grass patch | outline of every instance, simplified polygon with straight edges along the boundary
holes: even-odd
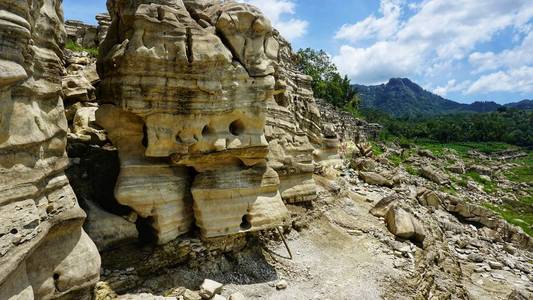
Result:
[[[497,186],[493,181],[482,178],[481,175],[475,172],[467,172],[465,175],[470,178],[477,183],[482,185],[485,192],[490,193],[492,193],[496,191]]]
[[[523,158],[518,159],[511,162],[521,165],[510,170],[505,174],[508,179],[515,182],[520,182],[533,183],[533,151],[528,151],[528,156]]]
[[[448,187],[442,187],[441,186],[440,191],[451,195],[456,195],[458,194],[456,189],[452,186]]]
[[[387,157],[387,158],[390,162],[396,166],[398,166],[404,161],[402,157],[400,155],[394,154],[392,154]]]
[[[97,57],[99,52],[98,48],[85,48],[73,41],[69,40],[65,45],[65,48],[71,50],[75,52],[81,52],[85,51],[85,52],[89,53],[89,55],[93,57]]]
[[[412,165],[406,164],[405,167],[406,172],[410,174],[410,175],[417,176],[419,175],[418,169],[417,171]]]
[[[505,143],[493,142],[487,142],[483,143],[471,142],[449,143],[439,143],[434,141],[428,140],[418,140],[413,142],[421,147],[432,151],[436,156],[441,157],[444,155],[444,149],[446,148],[455,150],[462,157],[466,157],[469,151],[474,150],[487,154],[489,154],[509,149],[516,149],[517,147]]]
[[[486,203],[484,206],[499,214],[499,215],[509,223],[521,227],[528,235],[533,236],[533,211],[530,206],[530,209],[522,209],[513,205],[509,204],[505,204],[500,206],[495,205]]]
[[[377,144],[373,142],[370,142],[370,143],[372,147],[372,151],[374,155],[374,156],[378,156],[384,153],[384,150]]]

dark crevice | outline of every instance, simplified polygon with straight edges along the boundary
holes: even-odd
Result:
[[[186,31],[186,39],[187,37],[186,46],[186,53],[189,65],[193,63],[193,49],[192,51],[193,46],[193,42],[192,37],[191,28],[187,28]]]
[[[249,217],[248,215],[244,215],[242,218],[242,223],[241,221],[240,228],[243,230],[247,230],[251,229],[252,226],[250,222],[249,221]]]

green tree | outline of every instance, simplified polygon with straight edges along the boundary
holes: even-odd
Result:
[[[347,76],[342,77],[326,52],[322,50],[318,51],[310,48],[305,49],[300,49],[297,54],[298,56],[298,69],[303,73],[312,77],[312,87],[315,97],[323,99],[337,107],[344,108],[348,105],[348,109],[353,112],[352,110],[357,110],[360,101],[356,91],[351,87],[351,83]]]

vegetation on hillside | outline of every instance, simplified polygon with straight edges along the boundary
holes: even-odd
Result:
[[[358,106],[359,98],[356,90],[352,88],[351,83],[347,76],[342,77],[338,71],[337,68],[325,51],[321,50],[317,51],[308,47],[307,49],[301,49],[297,52],[298,58],[298,69],[303,73],[313,78],[312,87],[315,97],[326,100],[336,106],[342,108],[346,107],[352,110]]]
[[[409,139],[428,139],[442,143],[463,142],[497,142],[510,144],[527,147],[533,147],[533,111],[514,110],[513,108],[490,113],[462,114],[447,115],[423,118],[394,118],[382,112],[374,110],[362,110],[363,116],[370,122],[374,122],[379,123],[385,127],[381,137],[387,139],[393,137]]]
[[[65,48],[71,50],[75,52],[83,52],[83,51],[87,52],[90,56],[95,57],[99,56],[98,55],[98,48],[85,48],[73,41],[69,40],[68,40],[65,45]]]

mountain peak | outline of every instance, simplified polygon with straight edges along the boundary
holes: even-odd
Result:
[[[392,78],[385,84],[374,86],[354,85],[358,90],[362,99],[361,107],[381,110],[394,116],[426,116],[465,112],[490,112],[498,110],[502,106],[492,101],[477,101],[471,104],[464,104],[449,100],[425,90],[419,85],[407,78]],[[506,107],[520,109],[533,109],[533,101],[529,100],[523,100],[522,102],[507,104]]]

